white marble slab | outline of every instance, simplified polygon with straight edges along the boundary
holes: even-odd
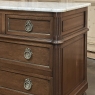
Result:
[[[29,11],[33,11],[48,12],[64,12],[72,10],[81,8],[86,7],[90,5],[90,3],[70,3],[56,2],[26,2],[16,1],[12,1],[0,0],[0,9],[7,10],[16,10]]]

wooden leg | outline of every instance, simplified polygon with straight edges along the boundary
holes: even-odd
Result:
[[[87,95],[85,91],[82,95]]]

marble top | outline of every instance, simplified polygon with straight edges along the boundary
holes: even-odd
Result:
[[[90,5],[90,3],[70,3],[56,2],[28,2],[16,1],[12,1],[0,0],[0,9],[5,10],[13,10],[28,11],[33,11],[48,12],[64,12],[72,10],[81,8],[86,7]]]

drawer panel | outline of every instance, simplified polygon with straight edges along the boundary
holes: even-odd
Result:
[[[52,51],[53,47],[54,46],[47,44],[39,44],[31,43],[31,45],[27,45],[17,44],[4,42],[0,42],[0,58],[3,58],[16,61],[25,62],[25,64],[29,64],[37,66],[51,68],[52,60],[53,49]],[[28,57],[29,59],[26,58]]]
[[[23,74],[36,77],[45,78],[46,80],[47,76],[52,77],[53,75],[51,74],[53,74],[51,69],[49,68],[44,67],[46,66],[41,67],[43,66],[37,66],[29,64],[23,63],[25,62],[20,62],[12,60],[11,60],[0,58],[0,70],[10,71],[11,72]]]
[[[71,16],[72,15],[65,17],[63,17],[62,22],[62,34],[64,35],[68,33],[73,32],[77,30],[81,29],[85,27],[85,23],[84,16],[85,16],[84,12],[82,13],[74,14]],[[71,24],[71,22],[72,22],[72,23]]]
[[[0,86],[15,90],[17,90],[23,92],[24,92],[35,95],[52,95],[52,91],[51,93],[52,89],[52,78],[49,79],[51,80],[46,80],[34,77],[31,77],[18,74],[6,72],[4,71],[0,71],[0,78],[1,76],[0,81]]]
[[[36,38],[51,38],[53,30],[53,18],[51,17],[42,17],[30,16],[26,16],[12,15],[7,15],[6,18],[6,34],[16,35],[25,36]]]
[[[21,92],[7,88],[3,87],[0,87],[0,95],[29,95],[31,94]]]

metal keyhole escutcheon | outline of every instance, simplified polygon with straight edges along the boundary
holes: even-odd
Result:
[[[33,54],[30,48],[26,48],[24,54],[25,59],[29,60],[32,56]]]
[[[25,79],[24,86],[24,87],[26,90],[30,90],[31,89],[33,85],[31,80],[29,78]]]
[[[29,33],[30,32],[31,32],[33,28],[33,24],[32,24],[31,20],[27,20],[25,24],[25,31]]]

